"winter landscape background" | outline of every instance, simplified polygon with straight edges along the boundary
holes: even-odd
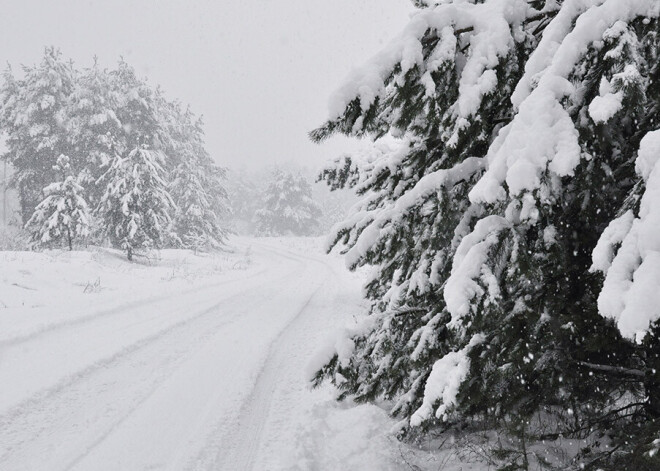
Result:
[[[385,0],[198,2],[67,2],[20,2],[7,6],[0,28],[6,65],[0,83],[0,470],[236,470],[660,470],[660,2],[653,0]]]

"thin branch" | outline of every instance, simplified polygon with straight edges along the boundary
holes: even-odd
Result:
[[[615,366],[594,364],[592,363],[579,361],[578,364],[594,370],[623,375],[626,376],[632,376],[643,379],[647,375],[645,375],[644,371],[636,369]]]
[[[646,404],[643,402],[635,402],[619,408],[607,411],[605,414],[593,420],[588,420],[583,426],[549,433],[542,434],[537,437],[538,440],[549,440],[553,441],[558,439],[561,435],[568,436],[574,436],[581,432],[588,430],[592,430],[596,424],[600,424],[610,422],[614,422],[630,416],[635,415],[638,411],[622,415],[616,415],[629,409],[642,407]],[[611,416],[617,416],[614,418]]]
[[[428,310],[427,308],[417,307],[407,307],[405,308],[399,309],[391,311],[389,312],[391,313],[396,317],[404,315],[409,313],[420,312],[427,312]]]
[[[616,446],[610,450],[598,456],[591,461],[585,464],[583,468],[584,469],[588,469],[600,461],[601,461],[606,457],[611,457],[623,444],[621,443]]]
[[[523,24],[529,24],[541,20],[546,20],[556,15],[557,11],[550,11],[531,16],[523,21]],[[470,32],[474,31],[474,26],[469,26],[471,27],[467,27],[455,30],[454,34],[457,36],[461,34]],[[469,43],[459,50],[463,53],[466,51],[469,46]],[[535,30],[533,34],[537,34],[538,30],[543,24],[542,22]]]

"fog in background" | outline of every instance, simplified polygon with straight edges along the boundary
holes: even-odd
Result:
[[[20,64],[33,65],[41,59],[44,46],[54,45],[81,68],[91,65],[94,54],[103,66],[113,67],[120,55],[153,85],[160,84],[168,96],[189,104],[195,113],[204,116],[207,148],[218,163],[224,166],[253,168],[276,163],[292,162],[316,168],[328,159],[358,145],[337,137],[320,146],[307,141],[306,133],[325,121],[329,96],[353,67],[358,66],[385,45],[406,23],[411,7],[409,0],[280,0],[164,1],[148,0],[80,1],[66,0],[57,2],[29,1],[5,2],[0,20],[0,58],[18,70]]]

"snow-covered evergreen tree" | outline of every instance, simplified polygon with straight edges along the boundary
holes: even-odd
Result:
[[[227,190],[230,209],[230,223],[233,231],[239,234],[255,234],[256,220],[255,216],[261,205],[261,192],[259,191],[260,173],[254,172],[250,172],[245,169],[236,170],[229,169],[227,179]]]
[[[174,203],[167,189],[167,183],[163,178],[164,171],[162,167],[163,156],[160,152],[143,147],[132,150],[126,157],[117,157],[99,182],[104,184],[105,192],[102,197],[97,212],[103,223],[103,231],[113,245],[126,251],[128,260],[132,260],[136,251],[161,247],[168,235]]]
[[[332,187],[353,186],[364,198],[347,220],[336,227],[328,248],[343,241],[348,266],[375,265],[378,269],[366,286],[372,314],[332,350],[314,380],[329,378],[346,394],[363,401],[383,398],[393,402],[392,413],[405,418],[408,432],[478,420],[489,427],[504,428],[523,439],[606,432],[615,438],[617,454],[593,446],[575,459],[617,469],[632,461],[648,470],[659,464],[643,452],[658,424],[658,312],[647,287],[658,283],[653,251],[658,249],[659,233],[646,229],[644,240],[638,235],[641,227],[652,227],[652,168],[658,105],[659,2],[652,0],[503,0],[465,1],[416,1],[419,11],[396,40],[351,76],[332,98],[330,119],[310,135],[317,142],[335,133],[373,139],[373,149],[365,155],[343,158],[322,174]],[[541,434],[540,413],[553,420]],[[525,453],[509,469],[529,464]],[[604,287],[597,270],[607,273]],[[618,329],[607,318],[617,319]]]
[[[90,209],[83,195],[84,190],[78,181],[78,177],[72,175],[68,156],[60,155],[54,168],[61,176],[62,180],[50,184],[44,189],[45,199],[38,204],[33,214],[25,226],[31,233],[31,243],[35,246],[47,246],[64,241],[70,250],[73,250],[73,240],[87,237],[90,232]]]
[[[312,199],[312,191],[310,183],[301,174],[289,172],[277,168],[273,173],[270,181],[263,195],[263,206],[255,213],[257,224],[256,231],[258,235],[270,236],[287,235],[310,235],[314,234],[319,224],[318,218],[321,214],[320,206]]]
[[[108,192],[101,177],[108,174],[108,168],[116,171],[145,149],[157,152],[164,170],[157,177],[167,181],[176,197],[181,197],[181,210],[174,214],[180,241],[192,236],[198,245],[202,235],[206,244],[217,244],[224,235],[219,219],[224,207],[224,192],[221,182],[222,170],[216,167],[204,149],[201,125],[190,112],[180,112],[178,104],[167,101],[161,92],[152,88],[143,80],[138,78],[132,68],[122,60],[114,70],[101,69],[96,62],[82,73],[74,69],[72,63],[63,61],[59,52],[48,48],[39,67],[27,68],[25,79],[16,80],[8,69],[2,93],[3,101],[1,128],[7,135],[8,151],[3,157],[15,167],[14,183],[20,189],[22,210],[29,218],[40,199],[42,189],[52,183],[61,183],[52,167],[57,155],[66,154],[77,185],[83,187],[80,196],[95,207]],[[100,217],[103,227],[108,225]]]
[[[28,220],[42,197],[42,190],[59,177],[53,169],[60,154],[71,156],[74,150],[66,138],[66,133],[62,132],[66,109],[77,78],[77,73],[70,62],[64,61],[60,52],[54,48],[47,48],[40,64],[32,67],[24,67],[24,78],[15,79],[10,68],[4,73],[4,83],[1,91],[0,118],[0,127],[6,134],[7,151],[2,158],[11,164],[15,170],[12,183],[18,190],[21,203],[21,211],[24,225]]]
[[[5,73],[0,118],[0,127],[7,137],[7,151],[3,156],[15,169],[13,183],[19,190],[24,221],[28,219],[41,199],[43,187],[61,180],[52,168],[58,156],[63,154],[69,158],[71,173],[83,190],[81,196],[95,209],[109,192],[102,177],[112,168],[116,171],[145,149],[158,154],[158,164],[163,167],[158,177],[166,182],[177,205],[177,211],[172,214],[174,225],[166,243],[179,246],[194,241],[194,245],[216,246],[223,240],[225,233],[222,221],[226,207],[223,183],[224,170],[216,166],[204,148],[202,124],[189,110],[183,111],[178,103],[167,100],[161,91],[150,86],[123,60],[113,70],[102,69],[95,60],[93,66],[82,71],[76,70],[71,62],[65,62],[57,49],[47,49],[40,66],[25,68],[25,78],[15,79],[10,69]],[[99,217],[99,224],[107,228],[106,221]]]
[[[89,203],[93,206],[97,205],[103,192],[103,187],[94,184],[123,146],[122,141],[127,131],[116,115],[126,98],[118,91],[119,85],[114,73],[101,68],[95,58],[93,66],[79,73],[65,113],[65,124],[62,129],[74,152],[77,170],[86,189]]]
[[[195,119],[190,110],[182,111],[177,103],[164,103],[162,107],[170,113],[168,132],[170,139],[165,152],[169,155],[173,166],[169,176],[169,189],[177,208],[174,215],[173,228],[179,242],[183,246],[197,249],[218,247],[223,244],[226,234],[223,218],[227,215],[227,196],[223,184],[225,177],[225,170],[215,164],[204,147],[202,124],[201,120]]]

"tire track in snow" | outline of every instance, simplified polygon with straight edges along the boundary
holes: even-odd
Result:
[[[87,325],[71,327],[70,331],[59,332],[61,338],[47,346],[43,343],[45,339],[36,339],[28,345],[35,351],[28,349],[23,353],[24,344],[4,348],[0,351],[2,363],[0,371],[5,378],[16,369],[9,367],[11,363],[22,362],[25,369],[20,377],[16,378],[13,387],[0,395],[3,405],[7,408],[0,412],[0,425],[6,416],[11,417],[13,412],[20,409],[35,400],[45,400],[52,392],[65,389],[98,369],[111,367],[116,360],[157,340],[162,336],[200,317],[199,311],[217,305],[217,298],[213,302],[193,300],[186,305],[198,311],[181,315],[185,312],[182,303],[169,305],[159,300],[153,302],[150,310],[145,308],[145,312],[156,311],[155,315],[140,319],[141,313],[127,312],[126,319],[129,323],[108,326],[104,329],[93,328]],[[29,382],[32,378],[27,368],[34,366],[41,369],[40,363],[49,363],[54,369],[45,372],[37,385]],[[110,344],[102,338],[97,346],[95,337],[102,333],[110,337]],[[47,355],[73,364],[53,364],[52,358],[46,358]],[[231,297],[241,297],[249,289],[242,289]],[[147,327],[131,332],[131,328],[141,323]],[[77,355],[71,355],[65,356],[67,350],[72,350]],[[149,321],[156,321],[154,325],[150,325]],[[145,304],[141,307],[146,308],[149,304]],[[72,344],[79,338],[83,339]]]
[[[210,400],[205,407],[202,416],[206,418],[216,415],[216,421],[207,421],[207,426],[203,427],[193,419],[192,422],[187,423],[187,427],[192,428],[192,430],[187,430],[184,434],[177,437],[176,448],[180,448],[182,443],[187,441],[185,435],[197,437],[194,442],[188,442],[198,445],[204,441],[202,437],[208,437],[209,433],[204,433],[205,430],[213,430],[212,436],[217,436],[218,427],[217,416],[217,411],[214,411],[213,403],[226,394],[221,390],[217,390],[209,394]],[[267,305],[266,309],[260,309],[265,313],[272,310],[271,301],[284,293],[286,298],[286,290],[280,288],[291,285],[287,282],[288,277],[301,277],[300,271],[297,271],[277,280],[278,281],[270,289],[276,293],[275,295],[262,294],[253,304],[259,306]],[[89,466],[89,463],[98,462],[99,456],[91,457],[91,460],[85,460],[106,438],[116,432],[118,436],[122,436],[122,431],[117,430],[125,420],[130,418],[130,414],[126,414],[124,420],[115,427],[100,440],[99,440],[82,455],[72,462],[71,466],[66,468],[67,471],[79,468],[75,465]],[[145,469],[160,469],[164,467],[167,469],[183,469],[185,463],[190,463],[189,454],[184,448],[182,453],[176,453],[174,457],[170,456],[167,461],[158,464],[148,465]],[[282,254],[268,248],[268,253],[274,253],[280,258],[284,258],[295,262],[299,262],[309,258],[304,256],[297,256],[294,254]],[[296,308],[295,312],[299,313],[306,308],[315,294],[323,287],[315,285],[313,294],[304,300],[304,304],[302,308]],[[290,319],[284,327],[279,329],[281,332],[287,330],[289,325],[296,319]],[[226,424],[226,416],[219,417],[222,424]],[[135,421],[130,425],[127,424],[125,428],[128,429],[135,425]],[[102,456],[108,456],[107,448]],[[146,402],[151,396],[146,398],[141,402]],[[282,334],[276,334],[276,340]],[[227,417],[234,416],[230,412]],[[89,469],[82,466],[81,469]],[[216,469],[214,466],[208,469]],[[255,384],[253,380],[250,384]],[[251,311],[260,311],[252,309]],[[274,342],[271,339],[270,344]],[[135,410],[140,409],[137,406]],[[212,424],[216,424],[215,428]]]
[[[244,470],[248,471],[253,469],[262,439],[263,431],[271,405],[273,393],[276,387],[279,374],[286,360],[287,348],[293,328],[307,312],[310,305],[314,299],[325,287],[325,283],[334,271],[328,264],[311,257],[299,256],[324,265],[325,269],[329,272],[320,284],[306,299],[295,315],[285,326],[275,340],[271,343],[266,360],[259,372],[253,388],[250,394],[243,404],[237,420],[223,436],[215,439],[216,443],[210,446],[215,447],[215,454],[212,464],[203,464],[204,460],[201,456],[194,465],[192,469],[200,469],[234,470]]]
[[[68,471],[73,469],[86,458],[89,454],[106,440],[110,436],[137,410],[146,402],[147,402],[165,381],[174,374],[175,370],[173,367],[169,374],[154,382],[143,397],[137,401],[127,410],[113,422],[111,426],[108,428],[86,447],[82,453],[61,469]],[[197,340],[208,341],[217,334],[220,329],[237,320],[235,317],[229,319],[225,319],[234,313],[230,312],[221,317],[226,320],[215,325],[213,330],[204,330],[204,337]],[[184,358],[178,358],[179,362],[183,362]],[[245,297],[243,293],[240,297]],[[199,342],[197,346],[199,349]],[[181,341],[181,339],[176,340]]]
[[[242,310],[263,304],[270,297],[251,298],[250,293],[255,286],[246,286],[240,292],[225,298],[200,312],[142,339],[66,378],[53,387],[40,392],[12,408],[0,417],[0,443],[5,444],[10,449],[0,456],[0,463],[4,463],[10,453],[25,444],[48,433],[50,426],[54,425],[53,417],[75,414],[75,410],[68,411],[67,406],[78,403],[83,394],[90,392],[80,384],[90,381],[97,375],[121,369],[121,363],[137,363],[141,367],[160,372],[150,385],[140,391],[140,398],[133,397],[132,405],[121,414],[100,434],[95,434],[91,443],[63,469],[69,469],[86,457],[91,451],[108,437],[150,397],[176,370],[176,365],[184,360],[179,354],[191,353],[190,347],[200,348],[199,333],[207,341],[223,328],[239,319],[233,311],[227,312],[220,316],[213,314],[225,304],[230,304],[234,300],[241,300]],[[162,356],[144,355],[147,360],[140,364],[139,359],[140,353],[155,345],[161,345],[163,352]],[[281,283],[294,276],[299,276],[296,270],[292,269],[277,281]],[[169,358],[162,365],[155,365],[149,360],[155,358]],[[198,325],[206,319],[212,321],[210,328]],[[36,423],[40,426],[38,430],[30,430],[30,425]],[[25,430],[30,432],[21,441],[20,436]],[[182,336],[180,331],[187,328],[187,334]],[[10,438],[19,438],[10,445]],[[173,349],[177,351],[177,355],[172,354]],[[169,367],[167,374],[162,373]],[[76,390],[80,397],[76,398]],[[34,420],[35,416],[42,420]],[[134,372],[130,377],[136,377]]]
[[[122,362],[133,357],[141,351],[146,349],[153,344],[164,339],[170,334],[216,311],[227,299],[192,317],[168,327],[154,334],[140,340],[124,348],[120,351],[110,356],[96,362],[81,371],[67,377],[53,387],[43,390],[17,405],[0,416],[0,437],[12,427],[16,427],[17,422],[27,422],[25,417],[53,408],[53,404],[57,404],[58,397],[63,395],[77,384],[87,381],[97,373],[115,368]],[[245,292],[233,296],[234,298],[245,297]],[[221,317],[224,319],[232,314],[227,312]],[[226,325],[228,321],[218,325],[218,327]],[[5,456],[0,455],[0,464]]]
[[[166,295],[149,303],[139,302],[139,307],[120,312],[111,317],[97,316],[94,322],[73,323],[67,327],[48,332],[43,335],[21,343],[0,348],[0,382],[12,380],[12,386],[0,391],[0,417],[29,398],[55,386],[59,383],[90,366],[94,362],[102,360],[163,328],[190,317],[192,310],[209,306],[221,296],[226,297],[237,291],[248,294],[249,286],[270,285],[275,281],[297,275],[300,261],[285,257],[296,262],[295,266],[280,263],[282,257],[276,256],[273,264],[273,253],[268,252],[265,257],[270,258],[272,266],[265,270],[266,276],[252,276],[246,289],[246,277],[241,277],[242,284],[232,284],[228,294],[224,288],[228,283],[205,286],[186,295]],[[24,364],[22,372],[11,365]]]
[[[133,311],[152,304],[217,288],[223,286],[243,282],[262,274],[267,270],[261,270],[248,276],[241,278],[227,280],[180,291],[164,296],[160,294],[127,303],[97,312],[91,315],[79,317],[61,322],[43,325],[39,328],[26,333],[0,340],[0,349],[19,345],[62,330],[87,324],[109,316],[125,314],[128,311]]]
[[[40,401],[46,401],[50,397],[93,374],[96,370],[111,368],[115,363],[152,343],[157,341],[164,336],[208,314],[208,312],[218,308],[223,304],[230,300],[236,299],[249,298],[249,293],[254,287],[249,286],[236,293],[217,302],[210,307],[195,315],[186,317],[182,320],[169,325],[130,344],[122,346],[120,350],[106,357],[102,358],[80,370],[64,378],[56,384],[29,397],[9,409],[0,415],[0,425],[7,422],[23,409]],[[296,272],[287,274],[284,279],[295,276]],[[160,304],[163,300],[157,299],[150,304]],[[151,318],[162,318],[163,314],[159,314]],[[167,314],[177,314],[176,310]],[[142,307],[148,306],[145,302]],[[166,300],[171,298],[167,295]]]
[[[294,261],[258,283],[252,283],[231,296],[225,297],[211,306],[199,306],[196,313],[136,341],[122,346],[120,350],[89,364],[50,387],[34,394],[0,416],[0,469],[24,470],[43,469],[30,463],[48,464],[47,469],[69,469],[77,466],[86,466],[96,458],[86,459],[112,436],[114,443],[135,424],[135,420],[128,421],[136,414],[144,419],[144,407],[156,393],[161,397],[164,384],[175,383],[171,378],[181,369],[187,357],[198,357],[197,351],[225,336],[224,329],[240,319],[236,312],[218,313],[224,305],[244,311],[257,307],[269,306],[260,310],[266,313],[273,308],[267,304],[273,298],[287,299],[290,278],[311,279],[312,283],[302,283],[313,293],[307,297],[294,295],[304,304],[287,308],[289,320],[266,348],[269,356],[283,361],[281,347],[290,328],[305,311],[323,285],[322,278],[308,274],[309,260],[325,265],[325,282],[332,267],[320,260],[268,246],[261,247],[272,258]],[[257,381],[251,380],[253,390],[248,401],[243,400],[235,410],[251,424],[241,435],[240,447],[254,439],[248,430],[252,427],[261,435],[270,405],[268,388],[276,383],[278,363],[268,357],[260,367],[253,368]],[[247,447],[247,461],[240,458],[236,465],[252,465],[259,447],[257,443]],[[208,426],[201,427],[197,437],[208,437],[213,425],[224,419],[217,416],[217,409]],[[160,297],[152,303],[144,303],[145,308],[166,302]],[[74,328],[62,328],[62,332],[80,333]],[[252,295],[255,290],[261,291],[259,296]],[[121,326],[129,329],[135,323]],[[305,268],[303,274],[299,269],[302,264]],[[188,452],[181,457],[184,463]]]

